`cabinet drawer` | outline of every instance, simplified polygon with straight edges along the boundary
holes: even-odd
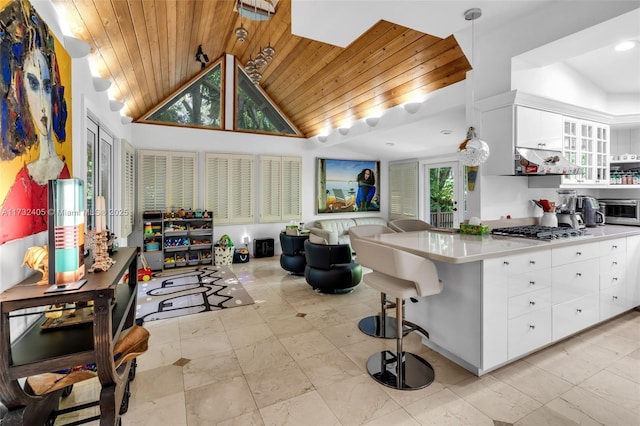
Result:
[[[626,238],[619,238],[615,239],[603,241],[599,243],[600,253],[601,256],[613,255],[614,254],[619,254],[622,256],[624,256],[626,252]]]
[[[503,271],[510,275],[518,275],[524,273],[546,269],[551,266],[551,250],[544,250],[542,251],[536,251],[515,255],[507,256],[496,260],[501,263]]]
[[[626,261],[624,256],[619,254],[613,254],[615,255],[601,257],[600,262],[600,290],[605,289],[615,284],[625,281],[626,269]]]
[[[549,287],[509,298],[508,307],[508,317],[511,319],[524,314],[538,310],[542,308],[546,308],[551,306],[551,288]]]
[[[621,281],[600,292],[600,320],[604,320],[621,313],[631,308],[632,304],[630,296],[627,291],[627,285]]]
[[[509,276],[508,281],[508,289],[510,297],[516,296],[541,289],[551,287],[551,268],[547,269],[518,275]]]
[[[578,298],[590,293],[599,291],[599,261],[584,261],[560,266],[552,268],[552,302],[554,305]]]
[[[508,325],[508,358],[512,359],[547,344],[551,341],[551,335],[552,311],[550,306],[509,320]]]
[[[553,322],[552,333],[553,341],[558,340],[592,325],[599,321],[599,293],[595,293],[584,296],[578,299],[569,301],[552,307],[552,318]]]
[[[552,249],[552,265],[557,266],[599,257],[600,255],[599,247],[598,243],[589,243],[585,244],[580,244],[557,248]]]

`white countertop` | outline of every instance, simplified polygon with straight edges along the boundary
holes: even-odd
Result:
[[[587,228],[587,235],[583,236],[549,241],[545,241],[516,237],[511,237],[492,235],[479,236],[454,233],[427,231],[420,231],[382,234],[370,238],[382,243],[432,259],[449,263],[464,263],[477,261],[490,258],[540,249],[564,246],[636,235],[640,235],[640,227],[630,226],[606,225],[594,228]]]

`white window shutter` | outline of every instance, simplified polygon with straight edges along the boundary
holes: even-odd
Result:
[[[404,218],[418,218],[418,162],[412,162],[411,163],[391,164],[389,167],[389,181],[390,197],[389,220]]]
[[[158,155],[152,152],[140,151],[139,155],[140,185],[139,189],[140,211],[151,210],[164,210],[166,206],[167,194],[167,183],[166,179],[167,171],[167,159],[166,155]]]
[[[121,169],[123,174],[122,181],[122,196],[121,205],[123,212],[121,219],[121,225],[120,236],[125,237],[132,233],[134,224],[135,176],[135,152],[133,146],[122,138],[121,145]]]
[[[216,223],[236,224],[249,223],[253,222],[253,200],[254,196],[253,185],[253,155],[214,153],[205,153],[205,208],[213,212]]]
[[[197,153],[182,153],[180,154],[172,154],[170,157],[170,165],[171,179],[170,183],[171,193],[169,200],[169,207],[177,209],[192,209],[197,208],[196,190],[197,186],[196,182],[197,174]]]
[[[282,219],[287,220],[300,220],[302,216],[302,202],[301,198],[302,176],[302,162],[300,157],[283,157],[282,162],[283,187],[282,190]]]

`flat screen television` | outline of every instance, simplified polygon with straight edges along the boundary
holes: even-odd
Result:
[[[316,168],[316,176],[317,214],[331,213],[380,212],[380,162],[372,160],[351,160],[318,158]]]

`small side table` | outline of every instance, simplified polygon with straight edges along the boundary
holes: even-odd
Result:
[[[280,240],[282,251],[280,258],[280,263],[282,268],[294,275],[304,275],[306,264],[304,249],[304,243],[309,237],[308,233],[300,235],[287,235],[286,232],[280,232]]]

